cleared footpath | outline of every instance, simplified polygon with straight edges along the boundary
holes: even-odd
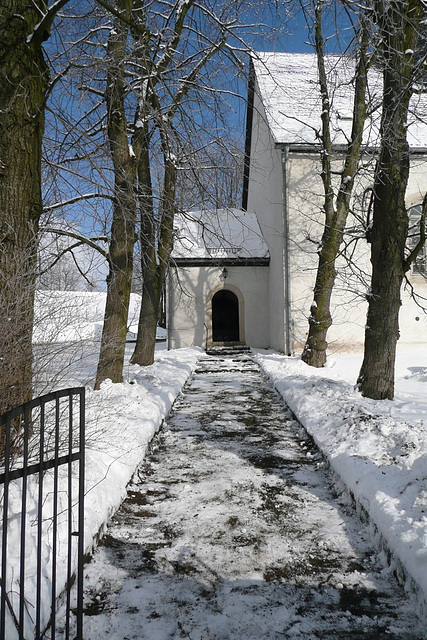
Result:
[[[372,543],[370,528],[361,524],[348,498],[331,475],[310,439],[280,400],[249,355],[223,356],[204,356],[161,432],[155,437],[150,452],[129,486],[128,497],[114,519],[86,571],[85,636],[88,640],[180,640],[272,640],[302,638],[306,640],[425,640],[427,635],[415,615],[413,602],[395,582]]]

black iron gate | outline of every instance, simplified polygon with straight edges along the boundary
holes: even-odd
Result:
[[[85,388],[72,388],[51,393],[32,400],[12,410],[0,417],[1,466],[0,471],[0,495],[3,511],[1,538],[0,613],[0,640],[26,640],[83,639],[84,482]]]

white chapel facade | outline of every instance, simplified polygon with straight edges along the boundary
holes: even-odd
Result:
[[[167,283],[167,331],[169,348],[229,343],[246,344],[255,348],[271,348],[287,354],[299,353],[305,341],[317,267],[317,251],[322,231],[322,187],[318,136],[321,114],[315,54],[265,53],[253,57],[248,103],[246,155],[242,210],[191,212],[178,218],[173,256]],[[346,240],[348,252],[337,261],[338,275],[332,301],[333,324],[328,335],[330,349],[362,348],[367,306],[365,297],[369,283],[369,246],[356,227],[357,220],[351,220]],[[427,187],[427,100],[424,95],[414,104],[408,131],[411,154],[411,168],[407,194],[407,207],[413,207],[415,220]],[[334,85],[332,92],[332,120],[338,172],[351,124],[351,80],[354,62],[330,55],[328,62]],[[400,318],[401,342],[415,344],[427,341],[427,316],[407,292],[403,291]],[[408,278],[418,295],[427,299],[427,260],[424,253]],[[363,198],[372,180],[371,170],[360,175],[354,208],[356,217],[363,212]],[[376,149],[380,113],[375,112],[366,133],[365,148]],[[380,88],[371,87],[372,100],[380,100]],[[351,254],[352,266],[346,260]]]

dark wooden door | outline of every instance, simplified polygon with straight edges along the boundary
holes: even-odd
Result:
[[[239,332],[239,306],[237,297],[233,292],[224,289],[219,291],[213,296],[212,303],[212,322],[213,342],[239,342],[240,337]]]

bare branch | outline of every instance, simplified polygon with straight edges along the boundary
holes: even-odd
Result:
[[[97,193],[90,194],[83,194],[67,200],[49,205],[43,206],[43,212],[47,212],[56,210],[62,208],[66,206],[71,205],[84,200],[88,200],[94,198],[101,198],[106,199],[113,200],[113,196],[109,194]]]
[[[59,10],[67,4],[69,0],[56,0],[53,5],[49,7],[45,14],[41,13],[41,20],[35,27],[32,33],[27,38],[27,44],[33,44],[37,47],[41,46],[42,42],[48,39],[53,22]],[[37,7],[36,3],[33,5]]]
[[[86,245],[94,249],[104,257],[110,265],[110,259],[109,252],[107,251],[97,244],[97,242],[102,242],[109,243],[109,238],[106,236],[97,236],[92,238],[88,238],[77,233],[71,231],[50,227],[43,227],[40,231],[43,233],[50,233],[58,235],[72,238],[78,241],[78,243],[82,245]],[[78,245],[74,245],[73,248],[74,248]]]

